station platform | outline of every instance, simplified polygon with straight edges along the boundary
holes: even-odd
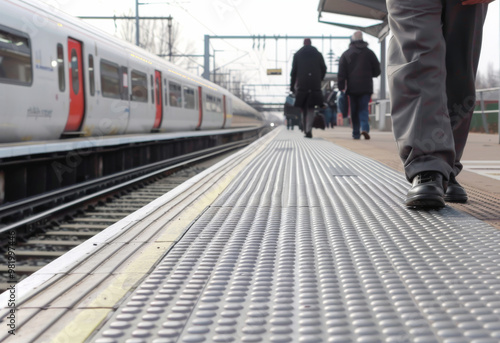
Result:
[[[15,286],[15,336],[8,334],[9,292],[0,295],[2,328],[0,340],[7,342],[92,342],[100,343],[237,342],[346,342],[491,343],[500,341],[500,231],[492,225],[496,220],[484,221],[450,205],[440,210],[414,210],[404,207],[403,201],[409,185],[401,172],[388,166],[394,161],[386,149],[396,149],[389,133],[373,132],[371,141],[352,141],[348,127],[313,132],[314,139],[305,139],[299,130],[291,131],[279,127],[246,148],[224,160],[107,229]],[[468,189],[498,197],[500,179],[471,172],[458,178]]]
[[[464,168],[458,177],[458,181],[467,191],[469,198],[468,204],[448,204],[459,210],[464,211],[500,229],[500,153],[499,134],[470,133],[462,160]],[[372,140],[352,140],[351,127],[335,127],[335,129],[315,130],[315,137],[322,138],[349,150],[378,161],[403,174],[404,172],[403,166],[397,152],[396,145],[392,132],[372,130],[370,133]]]

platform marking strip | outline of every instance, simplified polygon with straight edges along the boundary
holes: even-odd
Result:
[[[209,188],[205,194],[193,202],[188,210],[184,211],[181,220],[173,220],[167,231],[146,248],[139,258],[135,259],[120,275],[116,277],[110,285],[98,295],[96,299],[89,304],[87,309],[75,316],[50,342],[55,343],[71,343],[84,342],[101,324],[122,298],[156,265],[160,258],[164,256],[165,251],[173,245],[180,237],[188,225],[194,221],[222,192],[246,165],[256,157],[277,134],[278,129],[266,135],[267,140],[235,167],[225,174],[223,178]],[[163,245],[164,249],[158,249],[158,245]]]
[[[464,170],[495,179],[500,181],[500,161],[496,160],[480,160],[476,161],[472,160],[465,161],[461,161]]]

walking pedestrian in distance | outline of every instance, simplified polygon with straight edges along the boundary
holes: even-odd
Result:
[[[370,132],[368,107],[373,91],[373,78],[379,76],[381,72],[380,63],[373,51],[368,48],[368,43],[363,40],[363,36],[361,31],[357,31],[352,35],[350,44],[348,50],[343,53],[339,61],[338,74],[338,86],[339,90],[346,93],[349,97],[350,108],[351,112],[352,132],[353,139],[360,139],[361,134],[366,139],[370,139],[369,130]]]
[[[323,104],[323,95],[321,89],[321,83],[326,73],[326,65],[323,56],[316,48],[311,45],[311,40],[307,37],[303,42],[303,47],[294,54],[292,65],[290,89],[295,95],[295,106],[302,109],[305,137],[312,138],[312,127],[315,115],[314,110],[315,106],[321,107]]]
[[[462,169],[461,159],[467,139],[472,115],[475,105],[475,80],[480,53],[484,22],[490,0],[425,0],[413,1],[387,0],[389,25],[393,35],[390,42],[388,54],[388,74],[393,130],[399,153],[404,165],[406,177],[412,184],[405,201],[406,206],[416,208],[439,208],[445,206],[445,202],[467,202],[467,193],[455,179]]]

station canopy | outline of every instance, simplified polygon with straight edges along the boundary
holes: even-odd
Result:
[[[381,21],[381,23],[366,27],[356,26],[344,23],[323,21],[319,18],[319,21],[325,23],[352,29],[360,30],[377,38],[382,39],[388,34],[387,15],[386,0],[320,0],[318,7],[319,17],[321,18],[322,13],[329,13],[352,16],[356,17]]]

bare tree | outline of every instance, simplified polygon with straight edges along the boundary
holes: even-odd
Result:
[[[159,20],[140,20],[140,46],[146,50],[162,57],[168,57],[172,55],[171,59],[172,62],[183,62],[178,57],[173,55],[188,54],[186,53],[179,53],[180,49],[180,31],[178,22],[173,22],[169,28],[169,20],[165,19],[163,20],[157,19]],[[136,25],[135,20],[130,19],[122,22],[120,33],[121,37],[127,41],[135,43],[135,31]],[[188,44],[185,45],[189,47],[188,50],[194,50],[193,44]],[[129,13],[123,16],[133,16],[130,10]]]
[[[479,89],[491,88],[500,86],[500,75],[499,70],[495,70],[493,65],[494,64],[490,62],[487,67],[487,71],[483,74],[484,73],[478,73],[476,80],[476,88]]]
[[[168,20],[156,20],[140,20],[140,44],[142,48],[152,53],[170,60],[178,66],[187,70],[194,69],[199,70],[204,67],[196,55],[196,44],[182,36],[179,24],[176,22],[172,22],[172,26],[169,28]],[[136,25],[135,20],[131,19],[122,21],[119,34],[125,40],[135,44],[135,31]],[[244,76],[240,74],[234,73],[231,75],[239,80],[236,87],[226,80],[225,87],[235,89],[237,96],[244,97],[241,93],[240,85],[246,82],[243,81]],[[129,13],[123,15],[130,17],[134,15],[131,10]]]

